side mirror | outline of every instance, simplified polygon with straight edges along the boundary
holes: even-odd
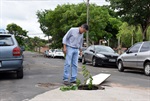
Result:
[[[25,51],[25,47],[23,46],[19,47],[21,48],[21,51]]]
[[[128,50],[126,52],[127,54],[132,53],[132,51]]]

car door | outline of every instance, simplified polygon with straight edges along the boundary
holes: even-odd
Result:
[[[92,45],[89,51],[88,58],[90,62],[92,62],[93,56],[95,53],[95,48],[94,47],[96,46]]]
[[[88,47],[84,52],[83,54],[85,61],[88,61],[88,57],[87,59],[88,56],[88,53],[90,49],[90,47]]]
[[[140,49],[140,50],[137,55],[137,67],[141,69],[143,68],[144,61],[149,58],[150,58],[150,40],[149,42],[145,42],[143,43],[141,48]]]
[[[123,63],[125,67],[135,67],[138,65],[136,64],[137,58],[137,54],[139,50],[139,48],[140,48],[142,43],[138,43],[134,45],[126,52],[126,53],[123,57],[123,62],[125,63]]]
[[[88,50],[85,50],[84,54],[85,60],[89,62],[90,60],[91,62],[91,55],[93,54],[92,50],[94,49],[92,47],[94,46],[90,46],[86,49]]]

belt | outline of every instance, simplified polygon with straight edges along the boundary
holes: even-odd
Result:
[[[79,49],[80,48],[69,46],[70,47],[75,49]]]

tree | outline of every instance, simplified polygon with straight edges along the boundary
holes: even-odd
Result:
[[[129,47],[133,45],[133,44],[137,42],[142,41],[142,35],[140,29],[140,27],[136,27],[132,25],[129,26],[127,22],[124,22],[122,25],[121,27],[120,25],[119,32],[117,35],[118,40],[120,40],[121,46],[125,47]]]
[[[24,40],[26,36],[27,38],[27,32],[29,31],[24,30],[19,26],[17,24],[11,23],[12,24],[8,24],[6,29],[7,29],[10,34],[14,34],[19,44],[20,45],[24,45]]]
[[[150,4],[149,0],[107,0],[105,1],[109,1],[111,5],[110,5],[112,9],[114,9],[123,20],[127,22],[131,25],[139,26],[140,25],[142,31],[143,39],[143,40],[147,40],[146,39],[147,30],[150,24]]]
[[[54,48],[58,48],[62,47],[62,38],[71,27],[77,27],[84,23],[86,23],[86,5],[82,3],[80,4],[74,5],[76,4],[69,4],[59,5],[53,10],[37,11],[38,21],[39,22],[42,30],[46,35],[48,34],[52,36],[52,45],[50,45]],[[93,40],[95,44],[98,44],[100,39],[103,39],[104,37],[111,38],[114,36],[113,38],[117,39],[116,38],[116,35],[118,31],[119,28],[115,27],[120,25],[118,25],[120,21],[117,17],[115,20],[113,13],[112,13],[113,11],[106,7],[97,6],[96,4],[90,4],[90,9],[89,26],[90,30],[89,31],[89,39],[92,44]],[[112,16],[109,14],[111,11]],[[110,30],[106,29],[108,28],[112,30]],[[116,31],[114,33],[114,30],[118,30]],[[115,24],[116,26],[112,25]],[[110,25],[112,26],[109,26]]]
[[[40,47],[44,46],[45,45],[43,41],[41,41],[43,40],[38,37],[34,37],[32,41],[32,43],[34,47],[36,50],[37,51],[41,52],[40,51]]]

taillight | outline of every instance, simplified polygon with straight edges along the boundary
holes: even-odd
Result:
[[[20,56],[21,55],[21,51],[19,47],[15,47],[13,50],[13,56]]]

